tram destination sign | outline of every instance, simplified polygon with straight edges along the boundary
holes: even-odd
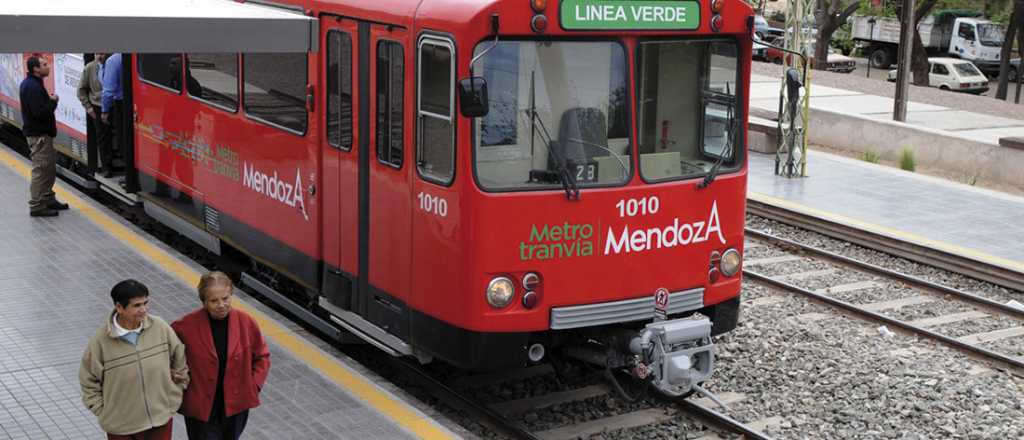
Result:
[[[700,2],[692,0],[561,0],[560,15],[561,26],[567,30],[696,30],[700,23]]]

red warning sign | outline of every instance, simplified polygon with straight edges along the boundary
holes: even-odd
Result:
[[[656,320],[663,320],[667,319],[669,302],[669,291],[664,288],[660,288],[655,291],[654,300],[655,311],[654,315]]]

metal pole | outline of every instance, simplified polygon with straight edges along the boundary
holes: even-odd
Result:
[[[869,38],[873,40],[874,38],[873,28],[874,28],[876,21],[873,17],[868,20],[869,26]],[[871,68],[871,54],[869,51],[867,62],[867,78],[870,78]]]
[[[895,97],[894,120],[904,122],[906,119],[906,111],[908,100],[907,96],[908,92],[913,45],[914,29],[913,25],[915,10],[915,0],[903,0],[898,69]]]

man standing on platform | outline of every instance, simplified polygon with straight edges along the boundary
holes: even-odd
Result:
[[[101,121],[102,107],[102,77],[104,65],[107,55],[103,53],[96,53],[93,60],[86,65],[81,76],[77,91],[77,96],[82,105],[86,109],[88,129],[93,145],[97,147],[102,174],[106,177],[111,177],[113,172],[112,155],[112,148],[108,125]]]
[[[124,110],[123,105],[122,58],[121,53],[113,53],[107,57],[102,69],[101,118],[102,123],[107,125],[109,142],[116,142],[118,151],[124,158],[125,152],[122,145],[124,137],[122,133],[124,129],[122,119]]]
[[[190,313],[171,325],[186,346],[186,356],[191,367],[192,384],[185,394],[180,413],[184,413],[189,440],[237,440],[241,435],[246,425],[249,409],[259,406],[259,394],[268,376],[270,365],[270,354],[255,320],[243,311],[232,309],[233,283],[225,273],[215,271],[202,276],[197,289],[202,308]]]
[[[58,215],[58,210],[68,209],[68,205],[58,201],[53,190],[56,177],[56,153],[53,142],[57,134],[55,114],[59,98],[46,90],[43,81],[51,72],[47,60],[37,56],[31,56],[26,61],[27,75],[20,85],[19,94],[23,124],[22,130],[28,141],[32,163],[29,206],[31,217],[52,217]]]
[[[172,417],[179,407],[189,381],[184,346],[169,325],[158,317],[148,315],[149,297],[148,288],[140,282],[128,279],[115,285],[111,293],[115,308],[92,338],[82,358],[79,373],[83,404],[97,416],[100,427],[107,433],[108,440],[170,440],[172,436]]]

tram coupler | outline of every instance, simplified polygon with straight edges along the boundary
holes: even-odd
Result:
[[[699,314],[695,314],[689,317],[650,323],[629,343],[629,350],[634,356],[634,365],[630,370],[635,377],[642,380],[649,380],[652,386],[665,395],[674,397],[683,396],[700,389],[699,384],[709,378],[713,370],[714,362],[714,345],[710,339],[712,326],[710,319]]]

